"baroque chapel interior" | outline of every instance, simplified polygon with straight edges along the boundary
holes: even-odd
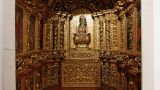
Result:
[[[141,13],[140,0],[16,0],[15,16],[16,36],[16,90],[141,90]]]

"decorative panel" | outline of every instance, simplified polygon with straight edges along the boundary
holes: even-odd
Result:
[[[98,51],[84,50],[74,51],[76,50],[69,50],[71,51],[66,52],[66,59],[99,59],[99,55]]]
[[[100,68],[100,63],[95,61],[94,59],[86,60],[88,59],[78,60],[74,59],[76,60],[66,60],[66,61],[62,63],[62,86],[65,87],[99,87],[101,84],[100,75],[101,77]]]
[[[108,62],[104,62],[101,64],[102,70],[101,68],[102,72],[102,79],[101,82],[102,80],[102,85],[109,85],[110,73],[110,66]]]
[[[59,72],[60,68],[60,67],[59,63],[55,63],[51,64],[53,63],[48,63],[47,67],[46,70],[47,68],[46,75],[46,86],[58,85],[60,83],[59,79],[60,81],[60,72],[59,74],[60,70]]]

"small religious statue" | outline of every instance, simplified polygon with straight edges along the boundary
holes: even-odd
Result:
[[[87,23],[85,16],[82,14],[79,19],[79,24],[78,33],[86,33],[86,29]]]
[[[85,14],[81,14],[81,16],[79,18],[79,23],[77,31],[77,33],[74,33],[74,38],[73,36],[74,44],[77,46],[75,47],[80,47],[77,45],[86,45],[87,48],[89,48],[89,45],[91,41],[91,38],[90,33],[87,33],[87,21],[85,16],[83,15]]]

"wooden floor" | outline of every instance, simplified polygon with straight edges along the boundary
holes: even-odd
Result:
[[[43,90],[115,90],[117,89],[106,87],[108,86],[98,87],[63,87],[55,86],[51,86],[53,87],[49,87]]]

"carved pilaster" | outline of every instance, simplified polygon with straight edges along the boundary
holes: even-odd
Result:
[[[117,25],[118,17],[113,13],[111,13],[110,16],[111,21],[110,24],[111,28],[110,26],[111,34],[111,42],[112,40],[111,44],[112,50],[117,50],[118,48],[118,36],[117,31],[118,33],[117,29]]]
[[[126,17],[127,22],[125,23],[127,23],[126,28],[127,26],[126,30],[127,28],[127,50],[132,51],[134,51],[135,45],[135,36],[134,38],[135,34],[136,29],[135,31],[134,29],[134,20],[133,9],[129,9],[126,13],[127,16]]]
[[[68,15],[67,16],[65,21],[64,30],[65,28],[64,33],[64,49],[67,50],[70,48],[70,17],[72,16]]]
[[[38,16],[36,16],[35,25],[35,36],[34,34],[35,38],[34,37],[35,41],[35,49],[36,51],[39,47],[40,42],[39,41],[39,37],[40,31],[39,33],[40,29],[40,22],[41,18]]]
[[[57,30],[58,28],[57,37],[57,48],[59,51],[60,47],[60,37],[61,25],[60,19],[60,15],[58,15],[58,26]]]
[[[119,25],[120,33],[120,49],[124,51],[124,49],[125,51],[127,46],[125,45],[127,45],[126,42],[127,41],[126,38],[127,38],[126,33],[127,35],[126,30],[126,17],[124,13],[121,17],[120,15],[120,27]]]
[[[110,86],[116,88],[117,86],[117,71],[116,60],[110,60],[110,77],[109,82]]]
[[[56,50],[57,50],[58,46],[58,15],[55,15],[53,19],[53,49]]]
[[[101,50],[105,50],[106,48],[106,43],[105,30],[105,26],[104,28],[105,24],[104,21],[105,23],[104,18],[104,17],[105,16],[101,15],[99,17],[99,28],[100,42],[100,48]]]
[[[137,49],[137,42],[138,44],[137,37],[137,25],[138,27],[137,23],[138,19],[137,21],[137,8],[135,7],[133,7],[133,35],[134,39],[133,37],[134,41],[133,39],[134,46],[134,50],[136,53]]]
[[[111,22],[109,13],[105,14],[105,28],[106,42],[106,49],[109,50],[111,49],[111,44],[110,37],[111,39],[110,32],[111,34],[110,29],[110,22]]]
[[[100,42],[99,39],[100,39],[99,34],[99,17],[95,14],[91,17],[93,17],[93,36],[94,34],[93,39],[94,37],[93,41],[94,45],[93,47],[95,47],[95,49],[100,49],[99,42]]]
[[[23,10],[23,52],[26,52],[29,47],[28,38],[29,38],[28,34],[29,28],[29,19],[30,15],[27,11]]]
[[[64,15],[62,15],[60,19],[60,28],[59,32],[60,30],[59,34],[60,38],[59,36],[60,42],[59,41],[60,46],[59,49],[64,49],[64,31],[65,19]]]
[[[52,27],[53,29],[52,23],[52,19],[48,19],[50,20],[47,20],[44,26],[44,42],[43,40],[44,45],[44,49],[52,49],[52,30],[53,32]]]

